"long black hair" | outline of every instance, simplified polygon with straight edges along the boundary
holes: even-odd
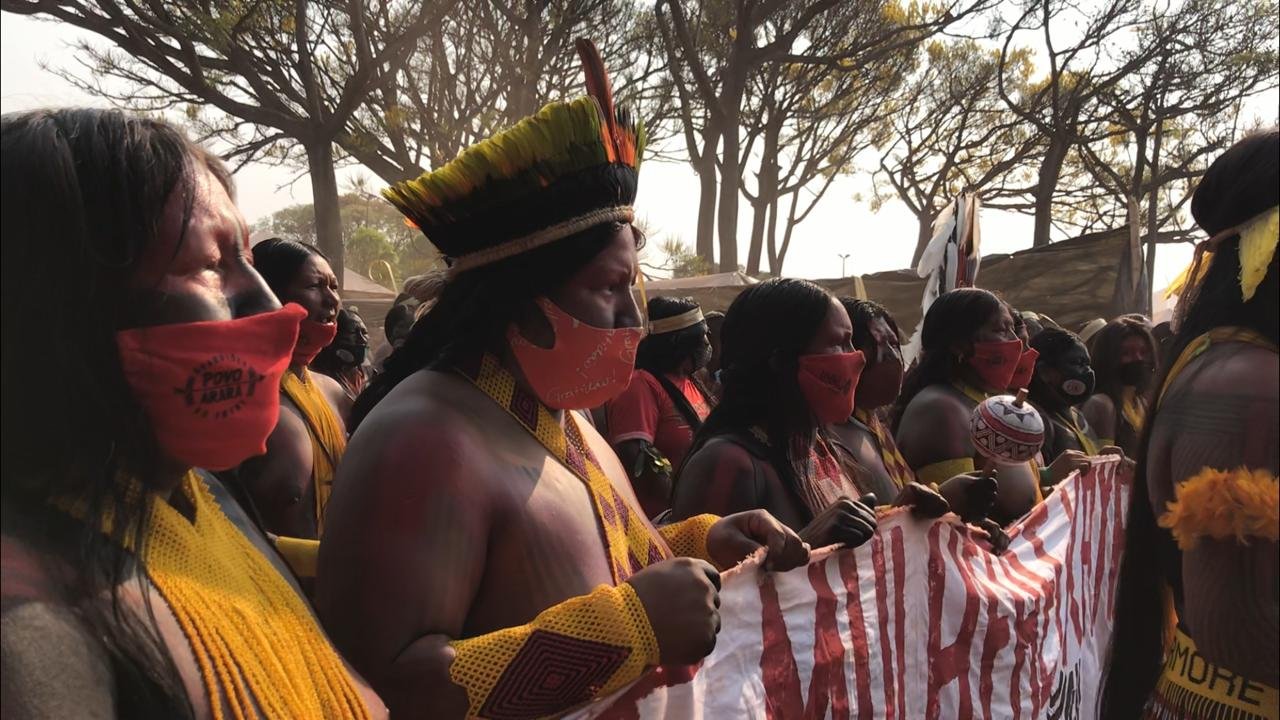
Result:
[[[504,341],[507,328],[520,317],[537,311],[534,299],[546,295],[567,281],[601,252],[621,228],[629,228],[634,234],[637,248],[644,246],[644,236],[636,227],[615,223],[605,223],[525,253],[462,273],[445,284],[436,302],[414,325],[405,343],[384,361],[384,370],[357,399],[353,407],[350,428],[353,432],[378,402],[406,377],[423,368],[450,369],[482,352],[498,350]]]
[[[895,431],[905,409],[919,392],[930,385],[950,382],[963,361],[954,354],[953,345],[971,342],[981,327],[1007,305],[994,294],[981,288],[959,288],[940,295],[926,313],[921,332],[921,352],[917,362],[904,379],[903,388],[893,412]]]
[[[1149,493],[1146,455],[1158,411],[1150,416],[1143,429],[1125,529],[1125,551],[1119,575],[1114,626],[1100,698],[1100,717],[1111,720],[1138,716],[1157,681],[1162,667],[1163,635],[1168,619],[1161,588],[1180,573],[1179,554],[1169,533],[1158,528]],[[1280,135],[1275,130],[1247,137],[1229,148],[1209,167],[1194,193],[1191,209],[1197,224],[1210,236],[1240,224],[1280,203]],[[1175,360],[1194,339],[1217,326],[1241,326],[1255,330],[1275,343],[1280,343],[1280,273],[1275,255],[1256,294],[1246,303],[1240,290],[1239,236],[1224,240],[1213,254],[1205,278],[1172,343],[1166,360]],[[1163,388],[1171,362],[1167,362],[1155,389]],[[1175,598],[1180,597],[1180,588],[1175,586]]]
[[[316,256],[328,261],[328,257],[315,246],[291,240],[276,238],[270,238],[257,243],[252,249],[255,270],[261,275],[281,303],[286,302],[285,294],[302,267],[311,257]]]
[[[839,300],[849,315],[853,329],[852,336],[854,347],[865,352],[875,350],[877,343],[870,330],[870,323],[876,319],[883,319],[897,337],[900,345],[903,341],[902,334],[896,321],[886,307],[872,300],[842,296]],[[869,356],[868,361],[874,360]]]
[[[635,366],[652,374],[670,397],[677,410],[693,430],[700,429],[702,422],[684,394],[665,376],[678,370],[684,362],[701,349],[708,346],[708,326],[705,319],[686,328],[671,332],[647,335],[638,346]],[[692,298],[677,298],[658,296],[648,300],[647,315],[651,321],[673,317],[700,308]],[[710,402],[711,395],[695,374],[690,379],[706,401]]]
[[[1153,335],[1150,322],[1144,317],[1136,315],[1122,315],[1111,320],[1090,339],[1089,347],[1092,365],[1096,376],[1096,392],[1109,395],[1118,408],[1121,402],[1121,395],[1123,384],[1121,380],[1121,345],[1130,337],[1141,337],[1148,346],[1151,361],[1155,367],[1159,367],[1159,346]]]
[[[3,321],[6,332],[23,342],[5,342],[2,352],[4,451],[1,455],[4,533],[24,540],[46,557],[66,560],[65,568],[50,567],[50,575],[66,582],[58,590],[92,637],[99,639],[112,665],[121,715],[187,717],[192,711],[171,659],[159,641],[143,572],[127,546],[141,547],[147,532],[144,495],[130,492],[116,478],[125,473],[150,490],[161,482],[161,456],[150,423],[128,387],[120,363],[114,334],[128,323],[137,300],[128,283],[145,253],[160,242],[165,208],[175,194],[184,207],[179,248],[187,230],[200,173],[210,171],[231,193],[231,181],[222,164],[167,123],[111,110],[65,109],[6,114],[0,122],[0,152],[3,181]],[[138,618],[121,604],[120,585],[135,579],[145,599],[146,618]],[[49,505],[56,498],[80,498],[86,510],[85,522],[74,521]],[[115,520],[106,533],[98,522],[109,512]]]
[[[832,296],[824,288],[805,280],[775,278],[749,287],[740,293],[728,309],[722,331],[721,380],[723,388],[719,402],[696,435],[687,457],[691,457],[710,440],[721,435],[745,436],[756,426],[766,432],[769,461],[784,479],[793,482],[802,472],[802,458],[793,457],[792,440],[797,436],[811,440],[817,431],[798,383],[798,360],[827,316]]]

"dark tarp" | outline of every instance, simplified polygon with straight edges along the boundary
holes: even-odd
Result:
[[[984,256],[978,276],[978,285],[999,294],[1019,310],[1028,310],[1047,315],[1063,326],[1073,328],[1095,317],[1111,318],[1125,311],[1115,306],[1116,286],[1122,256],[1128,239],[1127,229],[1085,236],[1015,253]],[[888,307],[905,334],[910,334],[921,318],[920,303],[925,281],[908,269],[869,274],[861,277],[868,297]],[[685,287],[677,290],[649,290],[650,295],[688,296],[700,303],[705,310],[725,310],[743,287]],[[838,295],[857,296],[856,278],[814,281]]]

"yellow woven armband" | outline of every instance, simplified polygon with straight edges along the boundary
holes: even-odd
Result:
[[[315,578],[318,561],[319,541],[307,539],[287,537],[276,537],[275,547],[295,574],[301,578]]]
[[[450,643],[457,655],[450,667],[450,679],[467,692],[469,703],[468,717],[485,718],[538,718],[561,714],[598,697],[604,696],[641,677],[646,670],[659,662],[659,649],[645,611],[631,586],[625,583],[615,587],[600,586],[588,595],[572,598],[541,612],[530,624]]]
[[[702,514],[677,523],[657,528],[658,532],[676,557],[690,557],[712,562],[707,549],[707,536],[712,525],[721,518],[712,514]]]
[[[1276,541],[1280,535],[1280,480],[1267,470],[1253,470],[1242,467],[1232,471],[1214,469],[1206,467],[1175,488],[1175,499],[1167,504],[1167,510],[1159,519],[1159,525],[1172,533],[1180,549],[1187,550],[1194,548],[1202,537],[1223,540],[1233,539],[1244,545],[1250,537]]]
[[[975,468],[973,460],[969,458],[962,458],[943,461],[924,466],[916,471],[917,479],[924,484],[941,483],[957,475],[973,472]]]

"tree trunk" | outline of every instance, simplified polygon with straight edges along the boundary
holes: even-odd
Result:
[[[932,224],[936,218],[936,214],[923,214],[918,216],[918,228],[917,243],[912,255],[910,269],[914,269],[919,264],[921,256],[932,238]]]
[[[717,194],[717,178],[715,164],[715,148],[704,146],[704,155],[707,159],[695,166],[699,179],[700,189],[696,244],[697,255],[705,260],[708,267],[714,267],[715,261],[715,214]]]
[[[1052,225],[1052,203],[1065,158],[1070,147],[1070,143],[1054,137],[1050,142],[1039,170],[1038,182],[1034,196],[1035,202],[1033,241],[1033,247],[1041,247],[1049,244]]]
[[[727,123],[723,135],[720,170],[722,179],[717,218],[720,250],[720,272],[733,272],[738,270],[737,234],[738,204],[739,193],[737,189],[741,171],[739,154],[740,150],[739,128],[736,116]]]
[[[1154,272],[1158,235],[1158,213],[1159,187],[1155,181],[1159,174],[1159,169],[1163,124],[1162,120],[1157,119],[1152,146],[1150,169],[1151,179],[1148,206],[1147,229],[1147,251],[1144,276],[1140,285],[1142,296],[1142,306],[1149,317],[1152,313]]]
[[[754,276],[759,274],[761,265],[766,223],[766,214],[769,208],[769,203],[763,198],[759,198],[751,203],[753,212],[752,219],[752,226],[748,256],[746,267],[746,273]]]
[[[305,145],[312,188],[317,245],[327,256],[341,288],[343,284],[344,248],[338,190],[331,143],[327,140]]]
[[[769,262],[769,271],[771,276],[778,278],[781,274],[781,262],[779,256],[777,242],[778,208],[779,198],[775,193],[768,207],[769,212],[767,226],[767,251]]]

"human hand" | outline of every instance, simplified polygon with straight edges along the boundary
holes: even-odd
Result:
[[[709,563],[693,558],[673,558],[647,567],[625,581],[631,585],[645,610],[658,645],[661,664],[685,665],[696,663],[713,651],[720,627],[719,606],[720,575]]]
[[[877,503],[876,497],[870,493],[855,501],[843,496],[817,515],[800,533],[800,537],[812,546],[820,547],[838,543],[850,547],[856,547],[867,541],[874,534],[877,522],[874,509]]]
[[[1000,554],[1007,550],[1010,543],[1010,539],[1001,526],[996,521],[989,519],[984,519],[977,522],[976,525],[987,533],[992,547],[993,554]]]
[[[939,493],[965,523],[976,523],[986,518],[994,506],[998,491],[998,471],[994,469],[988,471],[967,473],[952,477],[939,486]]]
[[[1103,448],[1099,451],[1099,455],[1103,455],[1118,456],[1121,461],[1121,468],[1132,469],[1136,466],[1136,462],[1132,459],[1127,457],[1123,449],[1118,446],[1110,445]]]
[[[892,505],[895,507],[910,506],[914,516],[927,519],[938,518],[950,511],[950,505],[944,497],[935,489],[917,482],[911,482],[904,486],[899,492]]]
[[[723,517],[710,527],[707,537],[707,550],[717,567],[726,568],[734,566],[762,546],[768,548],[763,567],[766,571],[785,571],[807,564],[810,548],[795,532],[781,523],[765,510],[752,510]]]
[[[1050,483],[1055,486],[1067,478],[1072,472],[1088,468],[1090,464],[1088,456],[1078,450],[1066,450],[1061,454],[1049,465],[1050,475]]]

